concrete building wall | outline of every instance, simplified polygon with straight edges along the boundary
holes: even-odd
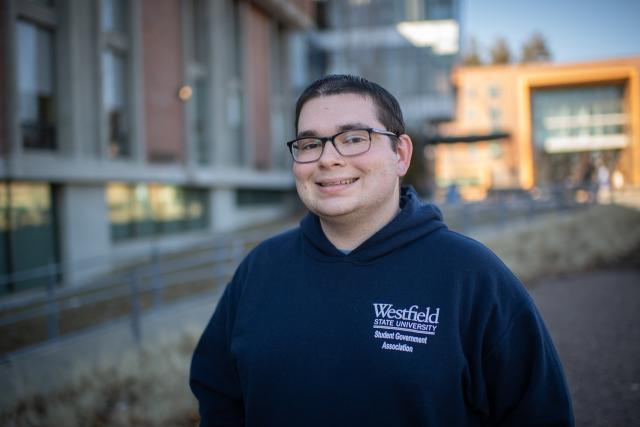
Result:
[[[76,284],[81,283],[94,276],[109,270],[112,266],[109,257],[112,248],[111,243],[107,209],[104,186],[99,184],[92,185],[64,185],[59,192],[59,238],[62,254],[65,281],[70,284]]]

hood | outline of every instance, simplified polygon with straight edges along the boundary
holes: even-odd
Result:
[[[359,264],[374,262],[379,258],[436,230],[445,227],[440,210],[435,205],[421,202],[413,188],[409,186],[401,188],[400,205],[401,210],[394,219],[347,255],[338,250],[327,238],[322,230],[318,216],[312,213],[307,214],[299,224],[305,240],[305,247],[310,251],[310,255],[326,261],[332,261],[351,262]]]

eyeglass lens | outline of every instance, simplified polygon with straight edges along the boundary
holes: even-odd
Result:
[[[335,147],[339,154],[346,156],[352,156],[364,153],[370,148],[370,133],[366,130],[351,130],[336,135],[333,139]],[[306,138],[295,141],[292,146],[292,152],[295,160],[302,162],[310,162],[318,160],[322,154],[324,145],[321,139],[315,138]]]

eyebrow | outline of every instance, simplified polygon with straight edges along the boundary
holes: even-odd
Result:
[[[353,123],[348,123],[337,126],[337,133],[339,133],[347,130],[356,129],[368,129],[373,127],[369,125],[361,122],[355,122]],[[297,134],[297,138],[314,137],[319,137],[317,133],[312,130],[305,130]]]

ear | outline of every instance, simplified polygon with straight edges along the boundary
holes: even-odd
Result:
[[[398,177],[402,177],[406,174],[409,167],[412,155],[413,148],[413,144],[411,138],[407,134],[403,134],[398,137],[398,140],[396,146],[397,170]]]

